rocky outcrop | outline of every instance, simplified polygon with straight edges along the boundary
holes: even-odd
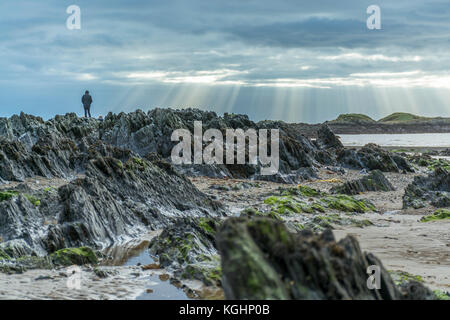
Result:
[[[8,119],[0,118],[0,179],[14,181],[22,181],[26,178],[37,176],[48,177],[72,178],[75,174],[84,172],[85,166],[88,160],[95,158],[92,153],[101,144],[98,140],[99,121],[92,119],[77,118],[76,114],[67,114],[63,116],[58,116],[46,122],[40,118],[21,113],[20,116],[15,115]],[[103,143],[101,150],[104,156],[111,155],[114,147]]]
[[[220,209],[220,205],[209,199],[195,188],[185,177],[169,173],[143,159],[132,157],[125,164],[113,158],[102,158],[92,161],[86,172],[86,178],[74,182],[61,188],[59,191],[63,212],[60,218],[64,224],[63,234],[75,234],[75,240],[83,239],[83,235],[92,227],[92,235],[88,237],[100,242],[108,239],[113,243],[115,235],[131,235],[148,228],[155,229],[167,223],[167,217],[191,216],[212,214]],[[85,221],[84,228],[80,224],[80,220]],[[70,245],[81,245],[77,243],[73,244],[69,237]],[[60,232],[53,230],[56,234]]]
[[[172,225],[164,229],[160,235],[152,240],[149,246],[150,253],[158,258],[161,266],[169,269],[174,270],[175,275],[182,279],[194,279],[202,281],[205,285],[220,285],[221,276],[220,261],[216,247],[215,236],[220,223],[216,220],[205,218],[186,218],[184,219],[179,219]]]
[[[341,300],[345,299],[388,300],[407,299],[413,297],[417,299],[434,298],[420,283],[400,291],[395,285],[389,274],[378,259],[372,254],[362,252],[356,239],[350,235],[336,243],[331,230],[315,236],[311,231],[303,231],[297,234],[289,233],[282,223],[273,219],[262,218],[250,220],[243,218],[232,218],[225,221],[217,234],[217,243],[222,259],[222,283],[227,299],[328,299]],[[367,285],[368,276],[367,268],[373,265],[380,266],[381,290],[370,290]]]
[[[25,252],[29,255],[45,255],[64,248],[87,246],[99,248],[146,231],[169,226],[178,218],[220,216],[225,214],[220,204],[213,201],[194,187],[183,174],[257,179],[293,183],[318,177],[316,170],[324,165],[335,166],[339,164],[334,152],[341,149],[340,142],[329,128],[322,127],[319,141],[312,142],[292,125],[278,121],[253,122],[244,115],[225,114],[222,118],[215,113],[191,109],[180,110],[164,109],[155,109],[146,113],[140,110],[131,113],[109,114],[103,122],[93,119],[78,118],[75,114],[68,114],[45,121],[41,118],[23,114],[0,119],[0,185],[8,181],[23,182],[30,178],[40,177],[64,179],[68,183],[58,188],[31,188],[28,182],[9,188],[3,185],[0,192],[0,238],[8,245],[14,243],[17,252]],[[170,163],[171,151],[175,143],[170,140],[173,130],[183,128],[193,132],[194,121],[202,121],[204,130],[214,128],[223,132],[227,129],[280,129],[280,171],[273,176],[260,176],[261,165],[190,165],[176,166]],[[330,205],[348,202],[346,198],[337,200],[329,198]],[[375,150],[373,157],[377,157],[382,150]]]
[[[407,186],[403,199],[403,207],[407,208],[411,207],[416,208],[420,208],[425,207],[427,203],[439,208],[450,207],[450,173],[448,170],[438,167],[434,172],[427,176],[421,176],[415,177],[412,183]]]
[[[350,168],[399,172],[404,171],[413,172],[412,168],[404,158],[386,151],[375,145],[369,145],[359,150],[345,150],[342,144],[326,124],[318,128],[318,139],[313,142],[304,135],[304,131],[300,129],[294,124],[290,124],[279,121],[263,121],[256,123],[250,120],[244,115],[225,114],[223,118],[214,113],[193,109],[174,110],[170,109],[155,109],[145,113],[139,110],[128,114],[122,113],[118,115],[109,114],[100,128],[100,135],[101,139],[112,145],[129,149],[143,156],[150,152],[158,153],[168,161],[175,142],[170,141],[170,136],[174,130],[182,128],[188,129],[192,134],[194,127],[194,121],[201,121],[204,131],[208,129],[218,129],[225,135],[225,129],[280,129],[280,169],[278,174],[271,176],[263,176],[259,175],[260,165],[184,165],[177,168],[180,172],[191,175],[203,175],[215,177],[249,178],[291,183],[314,178],[314,176],[305,174],[305,169],[329,165],[334,166],[340,164]]]
[[[42,118],[22,113],[19,115],[14,115],[10,118],[0,118],[0,136],[7,139],[12,140],[16,139],[24,144],[27,149],[31,149],[34,144],[43,136],[49,135],[53,135],[60,138],[64,138],[78,141],[86,137],[96,139],[98,138],[99,121],[89,118],[80,118],[74,113],[69,113],[63,116],[59,115],[45,122]]]
[[[405,154],[404,155],[408,160],[410,162],[415,165],[419,167],[425,168],[429,171],[433,171],[437,168],[439,167],[450,171],[450,160],[448,160],[444,158],[432,157],[433,156],[438,156],[440,152],[434,151],[436,152],[430,152],[426,154],[415,154],[411,155]]]
[[[375,144],[369,144],[358,150],[356,149],[343,149],[338,152],[337,157],[337,161],[347,167],[353,169],[358,169],[379,170],[383,172],[414,172],[414,170],[405,158],[382,149],[381,147]]]
[[[49,144],[44,143],[45,138],[39,140],[30,151],[26,148],[24,144],[17,140],[0,140],[0,176],[3,180],[12,181],[22,181],[26,178],[37,176],[48,177],[59,177],[66,178],[73,176],[75,167],[74,146],[71,140],[67,141],[62,141],[48,140]]]
[[[258,179],[287,183],[294,183],[315,178],[314,167],[343,165],[357,169],[378,169],[385,171],[412,170],[403,157],[391,154],[375,146],[367,146],[360,150],[344,150],[342,144],[326,124],[318,129],[318,140],[312,141],[305,136],[304,132],[295,125],[277,121],[263,121],[256,123],[252,121],[245,115],[225,114],[222,118],[213,112],[190,109],[177,110],[156,108],[146,113],[140,110],[131,113],[109,114],[102,123],[94,119],[79,118],[74,114],[61,115],[47,121],[26,114],[0,119],[0,165],[0,179],[22,181],[26,178],[36,176],[70,178],[79,173],[84,173],[87,162],[99,156],[116,156],[118,150],[128,150],[142,157],[152,154],[157,154],[167,162],[171,162],[171,152],[176,143],[170,140],[175,129],[187,129],[192,133],[194,129],[194,121],[202,121],[203,132],[209,129],[217,129],[225,135],[226,129],[258,130],[263,129],[279,129],[279,173],[269,176],[260,175],[261,163],[240,165],[234,164],[213,165],[199,164],[181,165],[173,167],[181,174],[200,175],[219,178],[225,177]]]
[[[253,165],[235,165],[231,164],[215,165],[203,165],[197,164],[177,166],[177,170],[182,173],[192,175],[202,175],[214,177],[250,178],[292,183],[305,178],[305,170],[302,175],[297,174],[297,170],[318,166],[323,162],[330,163],[334,162],[331,155],[318,149],[314,144],[300,133],[292,131],[288,125],[282,122],[274,121],[264,121],[256,124],[245,115],[225,114],[222,118],[213,112],[208,112],[195,109],[174,110],[170,109],[155,109],[145,113],[139,110],[128,114],[123,113],[116,115],[110,113],[106,118],[100,129],[100,136],[103,141],[119,147],[129,149],[143,156],[150,152],[158,154],[170,162],[171,151],[177,143],[171,141],[172,132],[177,129],[186,129],[194,133],[194,121],[202,121],[203,132],[209,129],[219,129],[225,138],[226,129],[241,129],[245,131],[249,129],[280,129],[280,168],[279,173],[272,176],[264,176],[260,175],[261,164]],[[225,151],[227,146],[223,145]]]
[[[73,265],[96,264],[98,263],[98,258],[95,253],[91,248],[87,247],[81,247],[79,248],[68,248],[59,250],[55,252],[50,256],[52,260],[55,265],[69,266]]]
[[[411,115],[405,117],[400,114],[394,114],[379,121],[375,121],[367,116],[360,114],[342,114],[335,120],[325,122],[331,129],[334,133],[338,134],[403,134],[426,133],[446,133],[450,132],[450,118],[427,118]],[[324,124],[314,124],[298,123],[294,125],[299,129],[303,131],[305,135],[311,138],[317,137],[317,130]]]
[[[13,188],[2,187],[0,191],[0,238],[6,246],[15,248],[15,256],[21,256],[24,251],[28,255],[46,255],[60,249],[88,245],[95,248],[109,245],[126,237],[135,236],[147,230],[168,225],[173,217],[222,215],[221,205],[212,201],[198,190],[159,155],[147,154],[147,158],[142,158],[131,150],[118,147],[125,145],[119,141],[100,140],[101,133],[112,123],[102,123],[94,119],[79,118],[74,114],[68,114],[45,121],[41,118],[23,114],[0,119],[0,182],[13,181],[23,182],[28,178],[40,177],[65,179],[67,184],[59,188],[30,188],[27,182]],[[134,131],[139,124],[139,112],[135,112],[129,130]],[[127,136],[129,144],[133,139]]]
[[[200,256],[208,256],[216,254],[215,239],[216,230],[218,226],[218,222],[212,219],[204,218],[188,218],[184,219],[179,219],[172,225],[164,229],[162,233],[150,242],[149,249],[152,254],[158,256],[161,266],[166,267],[174,266],[177,267],[187,264],[204,262],[202,260],[198,261]]]
[[[128,236],[137,236],[148,230],[156,229],[171,223],[172,217],[216,215],[221,213],[221,205],[211,200],[199,191],[185,178],[175,173],[168,172],[146,160],[131,156],[125,163],[116,158],[102,157],[89,162],[86,169],[86,176],[75,180],[55,190],[44,190],[37,193],[27,189],[19,189],[13,192],[12,196],[0,203],[0,235],[4,242],[21,239],[38,254],[44,255],[63,248],[87,245],[95,247],[104,247]]]
[[[316,141],[318,145],[321,149],[328,149],[332,148],[339,149],[343,149],[344,147],[340,140],[339,140],[331,130],[328,125],[324,124],[318,129],[317,134],[317,139]]]
[[[265,199],[264,203],[271,206],[271,211],[275,214],[285,216],[301,213],[323,213],[331,211],[349,212],[356,213],[363,213],[376,210],[375,206],[369,201],[364,199],[358,200],[353,197],[341,194],[337,195],[333,195],[305,186],[301,185],[295,188],[280,188],[277,193]]]
[[[341,185],[332,188],[331,191],[333,193],[339,193],[351,195],[356,195],[364,192],[377,191],[383,191],[385,192],[390,191],[394,191],[395,189],[388,179],[384,176],[382,172],[378,170],[373,170],[367,175],[359,179],[353,181],[349,181]]]

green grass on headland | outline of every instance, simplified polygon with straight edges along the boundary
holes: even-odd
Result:
[[[421,120],[432,119],[408,113],[397,112],[379,120],[378,122],[405,122],[417,120]]]
[[[332,122],[338,122],[343,123],[341,122],[348,123],[359,123],[368,122],[373,123],[377,122],[368,116],[363,114],[357,114],[351,113],[353,114],[343,114],[339,115],[337,119]]]
[[[330,121],[332,123],[352,123],[367,124],[371,123],[376,124],[376,123],[391,124],[399,123],[416,122],[423,122],[435,120],[441,120],[450,122],[450,118],[434,117],[435,118],[415,115],[410,113],[401,112],[397,112],[389,115],[377,121],[364,114],[358,114],[354,113],[344,114],[339,115],[337,119]]]

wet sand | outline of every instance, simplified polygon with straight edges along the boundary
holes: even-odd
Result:
[[[370,220],[375,225],[363,228],[351,226],[335,226],[334,234],[338,240],[349,234],[356,236],[363,251],[371,252],[381,259],[385,267],[389,270],[398,270],[405,271],[414,275],[419,275],[430,288],[450,291],[450,220],[433,221],[425,223],[419,222],[420,218],[424,215],[432,213],[437,209],[430,207],[419,209],[402,209],[402,199],[405,187],[417,176],[425,173],[411,174],[385,173],[386,177],[394,186],[397,190],[389,192],[368,192],[355,197],[370,200],[380,212],[376,213],[360,214],[351,218]],[[236,213],[245,208],[252,207],[264,209],[263,201],[269,194],[286,185],[267,182],[252,182],[260,186],[236,191],[234,186],[250,181],[232,179],[224,180],[204,178],[192,178],[193,183],[203,192],[210,194],[228,205],[231,211]],[[333,173],[328,170],[321,170],[319,174],[321,181],[315,181],[300,183],[326,192],[337,183],[360,178],[360,171],[350,170],[344,175]],[[218,191],[210,186],[220,185],[228,187],[229,191]]]
[[[417,221],[421,216],[413,215],[394,214],[387,216],[372,214],[366,214],[361,216],[368,219],[375,225],[363,228],[350,227],[334,230],[335,238],[340,239],[350,234],[358,239],[362,250],[375,254],[382,262],[386,269],[405,271],[411,274],[421,276],[426,284],[432,289],[438,289],[450,292],[450,221],[446,220],[423,223]]]
[[[49,300],[80,300],[97,299],[104,300],[127,299],[135,299],[142,293],[148,281],[147,277],[141,273],[138,267],[115,267],[113,271],[118,273],[114,276],[103,279],[97,277],[91,269],[87,268],[82,268],[80,290],[73,286],[68,288],[70,269],[66,268],[55,270],[31,270],[21,274],[15,274],[9,275],[0,273],[0,299]]]
[[[145,270],[144,266],[155,262],[146,249],[151,238],[160,232],[156,231],[145,235],[141,239],[137,239],[106,249],[103,253],[112,255],[113,259],[103,261],[98,267],[85,266],[78,269],[73,269],[74,267],[59,268],[54,270],[30,270],[23,273],[8,275],[0,272],[0,299],[37,299],[52,300],[56,299],[69,300],[161,300],[173,299],[182,300],[192,299],[194,295],[184,288],[182,283],[171,284],[172,275],[163,269]],[[191,285],[201,289],[199,285],[194,283]],[[73,284],[79,279],[79,286]]]

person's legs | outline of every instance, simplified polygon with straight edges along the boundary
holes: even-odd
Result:
[[[87,110],[88,110],[89,118],[91,117],[90,109],[90,105]]]
[[[86,117],[87,117],[88,111],[89,110],[85,107],[84,106],[85,116]]]

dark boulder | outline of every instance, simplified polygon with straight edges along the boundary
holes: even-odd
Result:
[[[414,172],[414,170],[405,158],[394,154],[381,148],[380,146],[373,144],[367,144],[367,145],[358,150],[354,149],[343,149],[337,152],[337,161],[346,167],[359,170],[362,169],[375,170],[379,170],[383,172]]]
[[[173,224],[164,229],[162,233],[151,241],[149,248],[151,254],[158,256],[161,266],[166,267],[174,266],[179,267],[188,264],[204,262],[204,256],[209,256],[217,254],[215,239],[216,232],[219,224],[216,220],[208,218],[198,218],[191,217],[183,219],[179,219]]]
[[[419,176],[415,177],[412,183],[407,186],[403,199],[403,207],[406,208],[410,207],[417,208],[425,207],[427,202],[436,207],[450,207],[450,172],[444,169],[438,167],[434,172],[427,176]]]
[[[435,294],[435,293],[425,286],[420,282],[416,281],[412,280],[414,281],[406,281],[399,286],[399,289],[401,293],[404,300],[436,300],[437,298]]]
[[[323,124],[319,129],[317,132],[317,139],[316,141],[318,145],[321,149],[328,149],[332,148],[339,149],[343,149],[344,147],[342,143],[336,136],[327,124]]]
[[[395,189],[388,179],[384,176],[382,172],[378,170],[372,170],[369,174],[364,176],[360,179],[347,182],[343,184],[332,188],[331,191],[333,193],[341,193],[351,195],[355,195],[359,194],[363,192],[376,191],[394,191]]]
[[[158,257],[160,265],[165,268],[173,271],[176,276],[182,279],[194,279],[202,281],[206,285],[220,285],[221,277],[220,259],[217,251],[215,237],[220,223],[215,219],[203,217],[190,218],[179,219],[173,224],[164,229],[162,233],[151,241],[149,248],[151,254]]]
[[[87,247],[81,247],[79,248],[67,248],[59,250],[55,252],[50,256],[52,260],[53,264],[57,265],[68,266],[75,265],[94,264],[94,265],[98,263],[98,258],[95,253],[91,248]]]

